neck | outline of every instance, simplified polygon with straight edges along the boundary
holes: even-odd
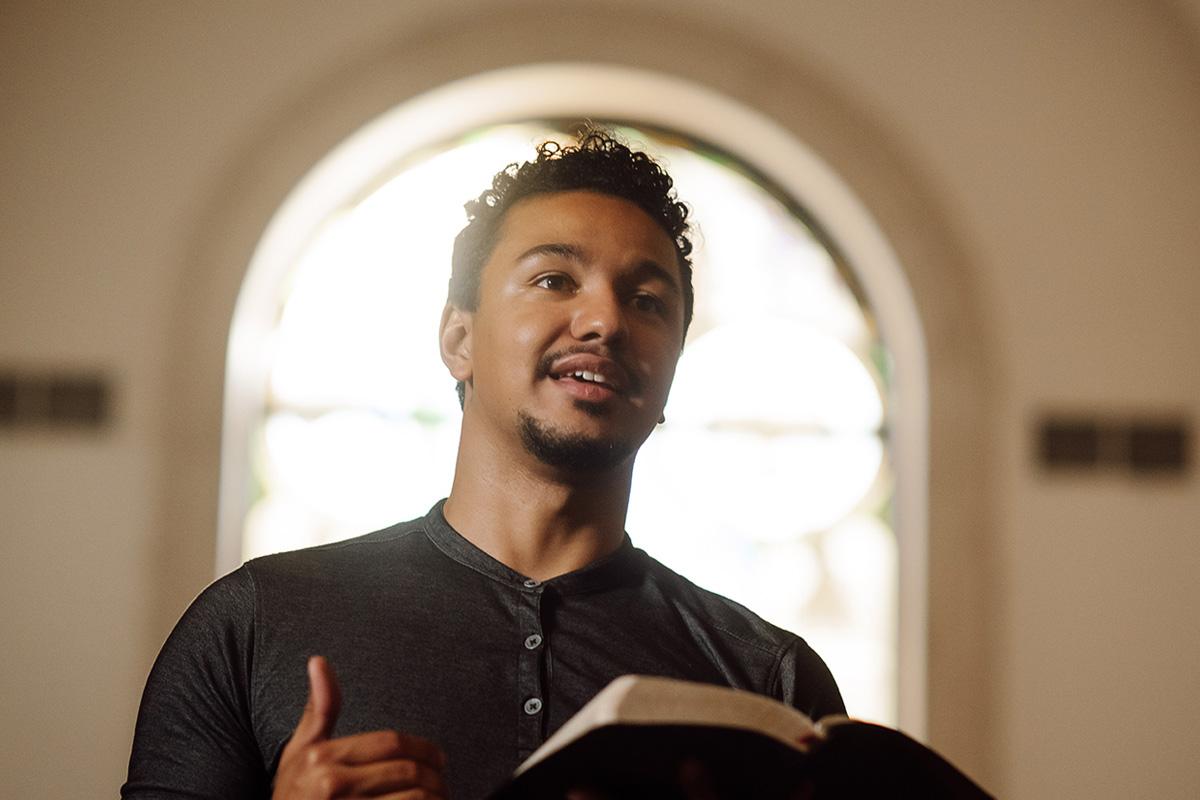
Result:
[[[600,473],[570,474],[545,465],[523,451],[517,458],[508,450],[503,451],[485,438],[471,435],[464,423],[452,489],[443,511],[449,524],[473,544],[517,572],[540,581],[578,569],[616,550],[623,540],[625,519],[630,493],[633,459]]]

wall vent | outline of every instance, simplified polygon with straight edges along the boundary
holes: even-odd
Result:
[[[100,429],[110,424],[112,410],[112,389],[109,380],[102,374],[85,371],[28,371],[0,368],[0,429]]]
[[[1111,416],[1065,415],[1046,415],[1039,423],[1037,449],[1039,462],[1044,468],[1055,471],[1125,471],[1138,475],[1180,475],[1188,472],[1192,461],[1191,454],[1192,440],[1191,429],[1186,419],[1151,415]]]

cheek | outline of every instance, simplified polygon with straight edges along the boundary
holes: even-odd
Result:
[[[643,374],[651,376],[651,384],[654,390],[655,394],[665,399],[670,389],[679,358],[679,347],[673,338],[669,341],[663,340],[657,341],[654,347],[643,352],[639,357],[640,366]]]
[[[537,348],[545,338],[545,333],[533,319],[516,318],[508,330],[509,342],[516,347],[517,351],[523,354],[529,354],[531,350]]]
[[[659,389],[661,402],[665,403],[666,399],[669,394],[672,385],[675,371],[676,361],[671,361],[669,366],[663,373],[662,379],[659,383]]]
[[[489,350],[494,360],[491,370],[503,369],[506,374],[502,376],[503,380],[524,382],[530,378],[541,358],[553,348],[560,331],[548,314],[524,312],[517,306],[490,327],[488,332],[492,339]]]

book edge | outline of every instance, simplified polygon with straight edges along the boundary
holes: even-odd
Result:
[[[574,715],[517,768],[513,777],[519,776],[547,758],[593,730],[612,725],[652,726],[663,725],[730,728],[758,733],[806,754],[814,743],[825,738],[821,723],[815,722],[801,712],[775,699],[743,690],[655,676],[624,675],[615,679]],[[728,703],[722,705],[719,700],[736,698],[735,706],[742,712],[749,709],[769,718],[770,726],[746,723],[744,713],[738,718],[711,713],[728,709]],[[648,704],[661,704],[664,699],[677,703],[686,701],[692,704],[686,707],[676,706],[668,715],[647,713]],[[718,701],[706,706],[706,713],[702,715],[693,712],[699,701]],[[780,732],[782,720],[795,730],[790,734]]]

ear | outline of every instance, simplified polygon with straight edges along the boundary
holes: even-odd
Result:
[[[458,308],[451,303],[447,303],[443,311],[440,326],[440,348],[441,358],[452,376],[458,381],[469,382],[473,375],[471,352],[473,321],[473,313]]]

